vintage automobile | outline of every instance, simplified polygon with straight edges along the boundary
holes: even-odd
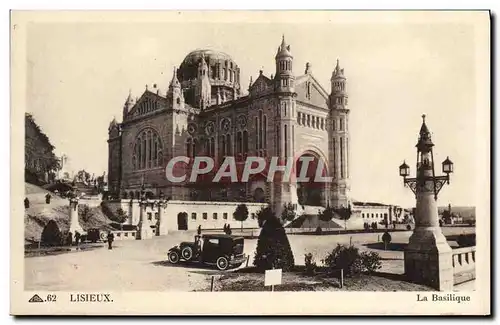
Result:
[[[226,270],[230,268],[237,268],[247,259],[243,252],[244,246],[244,238],[225,234],[207,234],[200,236],[195,236],[194,242],[182,242],[169,250],[168,255],[169,263],[176,264],[181,261],[190,262],[197,262],[208,265],[214,265],[220,270]]]

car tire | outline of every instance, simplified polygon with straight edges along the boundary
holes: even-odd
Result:
[[[223,271],[228,269],[230,265],[229,266],[229,262],[227,258],[223,256],[222,256],[218,258],[216,262],[216,265],[219,270]]]
[[[179,252],[177,251],[172,251],[168,253],[168,257],[169,261],[171,264],[175,264],[179,263],[180,259]]]
[[[187,246],[188,247],[184,247],[181,252],[181,255],[184,260],[189,261],[193,258],[193,251],[191,247]]]

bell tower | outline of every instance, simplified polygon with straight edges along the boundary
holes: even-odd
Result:
[[[275,141],[277,150],[274,154],[278,159],[280,165],[285,165],[290,159],[293,163],[295,152],[294,144],[296,117],[296,95],[294,87],[295,77],[293,74],[293,58],[290,45],[287,45],[283,34],[281,45],[278,48],[275,58],[276,68],[276,73],[274,78],[275,86],[275,91],[277,104],[275,116],[276,125],[274,142]],[[297,187],[296,182],[292,180],[277,177],[278,171],[275,175],[274,186],[274,210],[277,215],[280,215],[284,204],[289,203],[298,204]],[[286,177],[283,173],[280,177]]]
[[[211,105],[211,86],[209,78],[209,68],[206,61],[204,53],[203,52],[198,67],[198,77],[196,91],[195,97],[196,96],[197,103],[201,109],[205,109]]]
[[[333,177],[333,181],[331,185],[330,205],[333,207],[348,207],[350,186],[349,177],[349,157],[350,153],[349,120],[348,97],[346,87],[346,78],[344,74],[344,69],[340,68],[339,60],[337,58],[337,63],[331,78],[331,92],[329,100],[329,166]]]
[[[275,57],[276,67],[276,74],[275,78],[276,86],[276,91],[283,92],[294,93],[294,84],[295,78],[293,74],[293,57],[290,51],[290,45],[287,45],[285,41],[284,35],[283,35],[281,44],[278,48],[277,53]]]

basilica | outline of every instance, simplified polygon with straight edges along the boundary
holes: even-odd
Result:
[[[332,63],[331,83],[328,91],[314,77],[311,63],[302,68],[295,66],[291,47],[283,38],[275,54],[275,73],[267,77],[261,70],[255,81],[251,81],[247,90],[243,91],[239,65],[226,53],[205,49],[195,50],[187,55],[178,68],[174,70],[168,89],[163,90],[155,85],[146,88],[142,95],[134,99],[130,93],[124,104],[121,123],[114,119],[109,126],[108,182],[110,193],[116,197],[129,198],[138,198],[142,188],[151,197],[165,196],[175,200],[194,201],[266,202],[278,205],[289,202],[303,205],[345,207],[349,201],[349,114],[346,78],[338,60]],[[263,174],[254,175],[246,182],[211,182],[200,179],[195,182],[172,183],[167,180],[165,169],[171,159],[180,156],[210,156],[217,162],[228,156],[233,156],[238,164],[244,164],[247,157],[256,156],[269,160],[273,157],[298,159],[305,156],[316,162],[322,160],[324,167],[323,174],[333,179],[328,183],[315,183],[314,178],[308,183],[283,182],[279,181],[268,182]]]

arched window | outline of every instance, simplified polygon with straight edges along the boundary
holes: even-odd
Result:
[[[215,157],[215,139],[216,138],[212,137],[210,139],[210,155],[208,156],[212,157]]]
[[[242,132],[238,132],[237,135],[237,153],[242,153],[243,145]]]
[[[243,151],[244,153],[248,153],[248,133],[245,129],[245,131],[243,131]]]
[[[226,156],[226,137],[225,135],[221,135],[220,138],[220,156],[222,157]]]
[[[132,166],[134,170],[147,169],[158,167],[163,165],[163,158],[162,151],[163,147],[161,139],[159,135],[155,130],[151,128],[147,128],[137,137],[134,145],[134,149],[132,157]]]
[[[192,139],[190,138],[188,138],[186,144],[186,151],[187,157],[193,157],[192,152]]]
[[[262,120],[263,125],[262,130],[263,130],[262,135],[263,141],[263,145],[261,145],[261,148],[265,148],[267,145],[267,117],[265,114],[263,117],[263,122]]]
[[[230,134],[227,134],[226,137],[226,155],[230,155],[232,154],[231,139],[231,138]]]

